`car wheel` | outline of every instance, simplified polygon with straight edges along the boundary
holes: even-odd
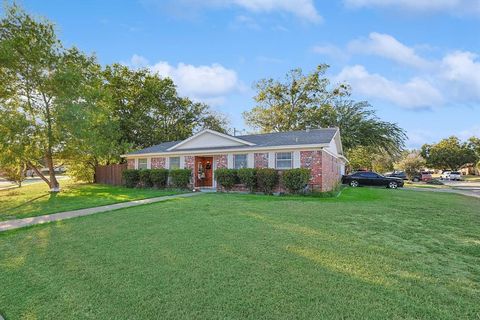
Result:
[[[357,180],[353,180],[350,182],[350,186],[353,187],[357,187],[359,186],[359,182]]]
[[[389,182],[388,187],[388,188],[392,189],[396,189],[398,187],[398,183],[393,181],[391,182]]]

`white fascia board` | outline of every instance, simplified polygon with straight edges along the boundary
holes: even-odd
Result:
[[[168,151],[173,150],[203,134],[208,133],[214,134],[227,139],[246,145],[252,146],[256,144],[254,144],[238,138],[225,134],[224,134],[210,129],[206,129],[201,131],[171,147],[167,149]]]
[[[131,154],[121,155],[121,157],[126,158],[136,158],[150,156],[160,156],[164,157],[167,156],[190,155],[215,155],[229,153],[240,153],[255,152],[259,153],[267,151],[278,150],[298,150],[305,151],[325,148],[329,146],[329,144],[307,144],[303,145],[288,145],[282,146],[260,147],[245,147],[239,148],[217,149],[213,150],[209,149],[191,150],[181,150],[169,152],[152,153],[138,154]]]

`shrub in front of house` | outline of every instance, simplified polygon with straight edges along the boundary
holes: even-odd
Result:
[[[152,188],[153,186],[150,173],[151,170],[147,169],[140,169],[142,170],[138,170],[140,185],[145,188]]]
[[[297,168],[295,169],[291,169],[283,171],[282,179],[282,183],[285,188],[291,193],[295,194],[299,193],[304,190],[308,183],[310,179],[311,175],[310,169],[302,168]]]
[[[230,191],[237,181],[237,170],[235,169],[231,169],[221,168],[215,170],[215,177],[218,184],[227,191]]]
[[[191,169],[173,169],[175,170],[170,170],[170,173],[171,183],[174,187],[182,189],[187,189],[190,182],[191,175],[192,173]]]
[[[168,182],[169,170],[165,169],[154,169],[150,170],[150,179],[153,185],[157,188],[164,188],[166,187]]]
[[[139,178],[139,171],[134,169],[127,169],[122,172],[122,176],[126,187],[128,188],[132,188],[136,187],[139,183],[140,179]]]
[[[255,191],[257,184],[256,169],[250,168],[242,168],[237,170],[237,175],[240,182],[240,183],[244,184],[247,189],[252,193]]]
[[[256,169],[256,175],[257,179],[256,179],[258,187],[263,193],[268,194],[272,194],[279,181],[279,176],[276,170],[275,169],[267,168]]]

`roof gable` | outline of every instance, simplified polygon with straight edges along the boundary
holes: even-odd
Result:
[[[190,137],[171,147],[167,149],[168,151],[189,149],[206,148],[231,147],[240,146],[252,146],[256,144],[250,142],[209,129],[206,129]]]

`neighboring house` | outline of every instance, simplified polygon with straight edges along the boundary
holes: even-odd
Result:
[[[480,175],[480,171],[478,166],[473,163],[468,163],[470,164],[465,164],[465,165],[461,167],[459,171],[460,171],[462,175]]]
[[[167,142],[141,150],[124,155],[130,169],[142,169],[165,168],[169,169],[184,168],[192,169],[192,188],[209,188],[216,189],[214,170],[220,168],[273,168],[280,171],[293,168],[307,168],[311,170],[312,177],[310,183],[312,190],[329,191],[339,182],[345,170],[346,159],[343,154],[339,128],[327,128],[322,129],[236,136],[232,136],[211,130],[204,130],[182,141]]]

